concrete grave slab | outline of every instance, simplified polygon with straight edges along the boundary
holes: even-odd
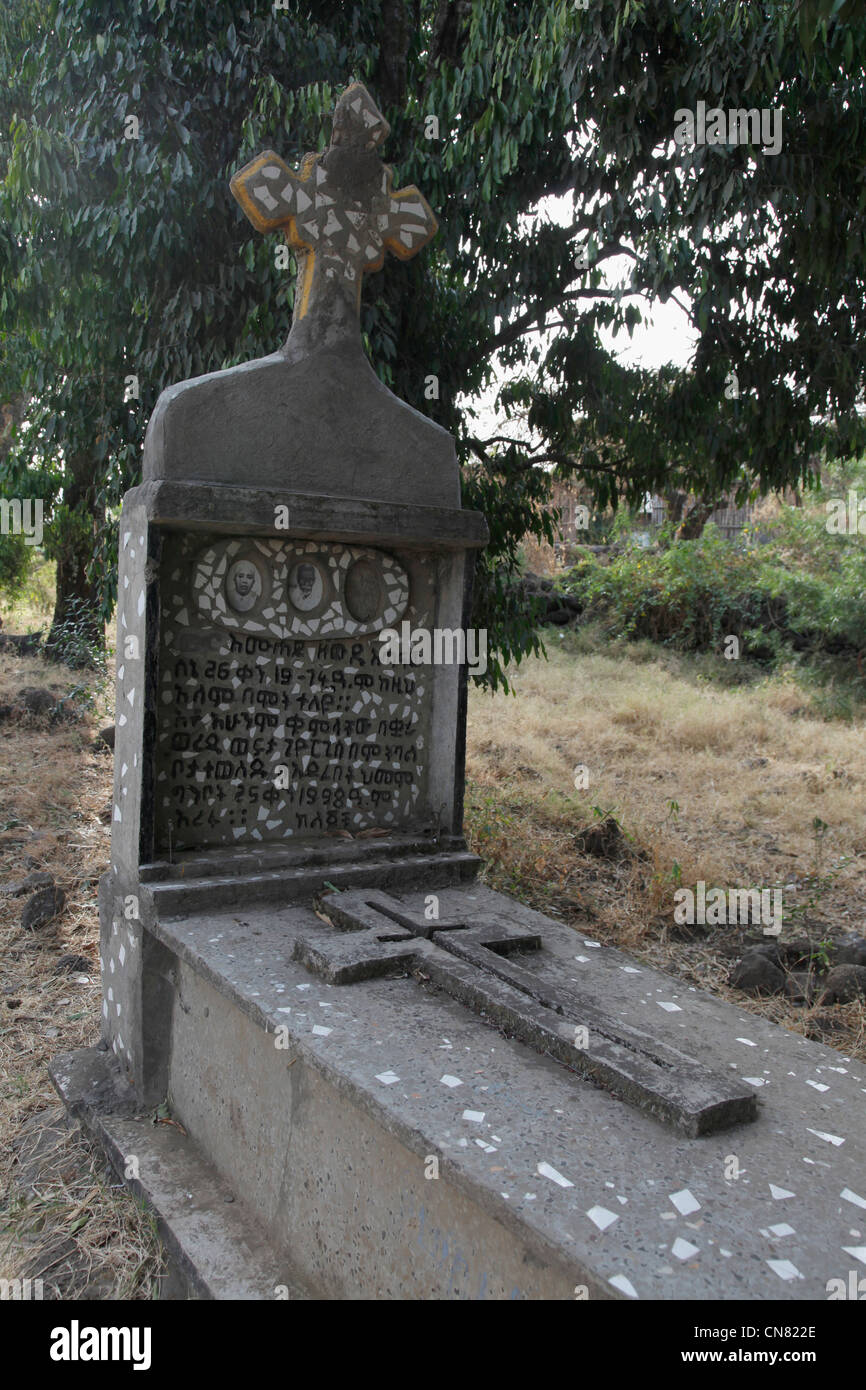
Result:
[[[593,999],[620,1026],[634,1025],[756,1094],[759,1120],[693,1139],[610,1093],[559,1061],[503,1034],[495,1018],[478,1016],[439,990],[421,964],[394,959],[393,974],[340,986],[321,980],[295,958],[295,943],[326,927],[306,905],[166,919],[155,927],[174,988],[160,1024],[169,1056],[166,1090],[193,1146],[243,1198],[278,1255],[291,1260],[294,1280],[328,1298],[573,1298],[576,1285],[595,1298],[820,1299],[827,1282],[858,1263],[866,1150],[863,1104],[866,1070],[835,1053],[601,946],[477,884],[439,892],[442,917],[507,915],[546,944],[543,976]],[[405,911],[423,915],[426,893],[401,893]]]

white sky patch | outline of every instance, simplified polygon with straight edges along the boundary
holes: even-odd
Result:
[[[626,294],[625,302],[640,307],[644,322],[637,324],[630,334],[624,328],[617,336],[611,328],[601,327],[598,331],[599,341],[624,367],[635,366],[653,370],[668,364],[685,369],[691,362],[699,337],[684,308],[690,308],[687,298],[678,290],[683,307],[672,300],[652,304],[642,295]],[[472,398],[460,397],[457,404],[463,408],[469,403],[477,413],[476,433],[480,435],[507,432],[516,437],[526,437],[523,421],[509,420],[495,407],[495,397],[511,375],[496,362],[493,379],[487,390]],[[548,222],[567,227],[573,223],[573,203],[570,195],[542,199],[535,211],[520,221],[527,234],[539,223]],[[623,289],[630,279],[633,262],[628,255],[607,258],[601,266],[602,286],[612,290]],[[561,329],[553,327],[540,334],[536,330],[523,339],[529,347],[540,347],[543,354]],[[590,309],[594,300],[586,299],[585,304]],[[550,318],[555,322],[558,314],[553,310]],[[580,277],[576,271],[575,287]],[[503,325],[497,320],[497,330]]]

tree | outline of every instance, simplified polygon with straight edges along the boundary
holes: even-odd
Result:
[[[129,0],[16,0],[0,17],[1,271],[6,354],[0,369],[0,399],[26,390],[34,397],[6,486],[37,468],[54,504],[50,542],[58,556],[58,612],[74,593],[105,617],[113,598],[113,520],[121,494],[136,479],[144,426],[160,389],[173,381],[273,350],[288,329],[292,274],[275,269],[272,245],[253,234],[227,192],[230,173],[268,144],[291,162],[326,142],[332,99],[353,77],[369,83],[393,128],[385,156],[422,189],[440,217],[441,234],[423,256],[371,278],[361,320],[373,363],[396,392],[457,434],[466,500],[487,512],[493,540],[478,573],[476,621],[489,629],[494,685],[507,659],[538,647],[512,582],[521,535],[552,536],[549,468],[590,485],[598,506],[676,489],[714,496],[752,480],[761,489],[809,480],[821,449],[840,455],[861,448],[864,371],[864,67],[866,27],[853,0],[705,0],[596,0],[584,11],[571,0],[375,0],[361,5],[182,0]],[[701,334],[689,371],[628,369],[600,345],[600,327],[634,328],[645,305],[677,295]],[[783,108],[783,143],[778,155],[754,145],[676,145],[677,113],[700,102],[725,108]],[[500,399],[514,424],[491,436],[480,433],[469,405],[498,369],[509,375]],[[606,288],[601,269],[617,254],[629,257],[632,279],[619,294]],[[574,215],[565,227],[535,213],[551,194],[570,199]],[[127,377],[137,377],[140,398],[123,400]],[[740,382],[737,398],[724,391],[731,370]],[[438,378],[438,400],[424,395],[430,375]]]

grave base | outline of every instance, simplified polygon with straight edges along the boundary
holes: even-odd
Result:
[[[86,1049],[57,1058],[50,1066],[52,1080],[68,1110],[101,1146],[115,1171],[156,1216],[167,1259],[167,1269],[160,1281],[160,1299],[224,1300],[301,1299],[311,1297],[234,1193],[194,1144],[174,1126],[154,1123],[153,1113],[139,1113],[115,1058],[106,1050]],[[129,1177],[131,1155],[137,1159],[139,1178]]]
[[[574,995],[700,1061],[718,1075],[738,1076],[758,1094],[758,1120],[692,1139],[513,1038],[433,986],[423,972],[330,985],[292,958],[296,937],[323,928],[309,907],[297,903],[157,920],[149,929],[163,955],[171,1005],[159,1025],[168,1031],[168,1107],[188,1133],[128,1118],[135,1103],[125,1083],[105,1084],[107,1054],[76,1054],[55,1064],[55,1082],[68,1104],[100,1133],[121,1173],[131,1153],[139,1157],[139,1187],[160,1212],[202,1209],[227,1240],[237,1242],[236,1281],[200,1276],[204,1297],[273,1298],[276,1286],[322,1299],[571,1299],[575,1297],[663,1299],[827,1299],[827,1284],[866,1264],[866,1120],[863,1103],[866,1067],[604,947],[475,883],[438,889],[442,916],[499,915],[543,936],[546,972]],[[193,1267],[208,1260],[207,1241],[194,1240],[184,1254]],[[425,893],[400,891],[407,910],[423,913]],[[168,1161],[153,1145],[170,1129]]]

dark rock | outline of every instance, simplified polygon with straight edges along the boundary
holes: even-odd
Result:
[[[693,923],[676,923],[671,917],[671,923],[668,928],[669,939],[673,941],[690,942],[705,938],[712,932],[713,928],[707,924]]]
[[[836,1003],[844,1004],[866,996],[866,966],[855,964],[841,964],[833,967],[826,976],[824,990],[819,1001],[821,1005]]]
[[[65,894],[61,888],[55,885],[38,890],[27,902],[22,909],[20,922],[23,929],[33,931],[50,923],[62,910],[65,903]]]
[[[833,1035],[842,1031],[843,1027],[842,1021],[827,1012],[814,1014],[804,1029],[804,1035],[810,1040],[822,1042],[832,1039]]]
[[[802,968],[813,968],[819,964],[817,947],[807,939],[799,938],[785,943],[780,943],[784,961],[791,969]]]
[[[781,969],[766,955],[756,950],[745,955],[732,970],[729,981],[732,986],[752,995],[781,993],[785,988],[785,977]]]
[[[106,748],[113,751],[115,744],[115,726],[111,725],[99,731],[93,742],[94,749],[99,750]]]
[[[608,817],[598,824],[577,833],[574,838],[579,849],[583,852],[600,858],[611,859],[619,858],[626,846],[622,830],[617,821],[612,817]]]
[[[816,992],[817,978],[814,973],[807,971],[789,973],[785,981],[785,993],[793,1002],[811,1002]]]
[[[52,875],[43,871],[37,871],[31,873],[24,879],[0,888],[0,895],[8,897],[19,897],[26,893],[38,889],[52,886],[54,882]]]
[[[833,953],[834,965],[847,965],[866,966],[866,938],[860,938],[856,940],[840,945]]]
[[[768,939],[765,935],[757,936],[747,934],[742,940],[743,956],[757,952],[765,955],[776,964],[789,969],[808,968],[812,966],[816,948],[807,940],[803,938],[785,942],[778,939]]]
[[[43,636],[42,630],[27,634],[0,634],[0,650],[13,651],[19,655],[29,655],[37,653]]]
[[[40,687],[25,687],[19,691],[17,697],[19,701],[29,713],[36,715],[42,715],[54,709],[58,702],[58,698],[48,689]]]
[[[578,595],[570,594],[561,594],[559,597],[563,605],[568,608],[574,613],[580,614],[583,610],[583,601]]]
[[[551,593],[554,587],[553,580],[548,578],[542,578],[539,582],[539,587],[544,592]]]
[[[572,621],[573,615],[572,611],[568,608],[562,607],[556,607],[548,611],[543,621],[546,623],[562,626],[567,624]]]
[[[94,968],[91,962],[84,956],[72,954],[66,954],[59,958],[54,969],[54,974],[58,975],[67,974],[92,974]]]
[[[776,966],[781,967],[783,960],[783,949],[777,941],[763,941],[750,945],[743,958],[744,959],[756,954],[764,956]]]

